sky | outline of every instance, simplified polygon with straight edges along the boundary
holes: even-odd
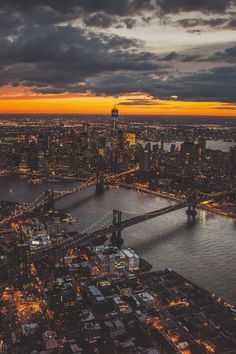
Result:
[[[115,103],[122,114],[236,116],[236,0],[32,0],[0,0],[0,113],[49,113],[108,114]]]

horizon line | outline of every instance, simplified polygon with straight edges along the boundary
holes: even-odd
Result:
[[[133,114],[120,114],[119,117],[121,118],[125,116],[138,116],[142,117],[146,116],[149,117],[203,117],[210,118],[214,117],[223,118],[235,118],[236,120],[236,115],[217,115],[211,114],[213,115],[192,114],[143,114],[135,113]],[[60,115],[64,116],[68,115],[85,116],[99,116],[97,117],[108,116],[109,118],[110,114],[109,113],[105,113],[101,114],[97,113],[69,113],[62,112],[64,113],[56,112],[0,112],[0,116],[7,115]]]

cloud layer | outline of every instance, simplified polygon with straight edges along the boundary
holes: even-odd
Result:
[[[154,23],[158,18],[161,24],[170,23],[182,30],[201,32],[204,28],[210,31],[216,29],[235,30],[235,0],[98,0],[73,0],[69,1],[59,0],[2,0],[0,14],[0,86],[8,85],[29,87],[36,94],[87,93],[98,95],[112,95],[117,96],[136,92],[144,93],[155,99],[168,99],[175,95],[183,100],[235,102],[236,76],[236,45],[229,43],[226,47],[218,49],[215,43],[211,54],[205,53],[203,49],[190,48],[180,51],[174,48],[163,53],[158,48],[154,50],[149,44],[135,38],[135,26],[149,26],[155,31]],[[189,70],[179,68],[188,64]],[[128,101],[127,105],[134,105],[135,101]],[[122,34],[116,34],[120,27]],[[202,12],[202,18],[196,15]],[[162,33],[155,33],[161,38]],[[204,63],[204,67],[198,67]]]

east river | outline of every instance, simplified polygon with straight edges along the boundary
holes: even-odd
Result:
[[[189,224],[186,217],[185,210],[180,210],[134,226],[123,231],[125,242],[124,246],[134,248],[139,255],[151,263],[154,269],[171,268],[207,289],[215,292],[232,303],[236,304],[236,221],[200,210],[195,224]],[[57,207],[62,208],[70,213],[79,220],[79,224],[73,225],[74,229],[80,230],[95,222],[114,208],[123,209],[132,213],[149,211],[167,206],[172,202],[155,196],[129,190],[113,188],[105,192],[100,196],[95,195],[95,188],[91,188],[69,197],[57,203]],[[0,199],[24,202],[31,201],[43,191],[48,188],[55,189],[70,189],[75,183],[58,183],[54,184],[44,183],[36,185],[14,178],[0,177]]]

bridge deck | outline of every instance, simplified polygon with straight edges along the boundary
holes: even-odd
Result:
[[[78,236],[68,239],[63,242],[47,247],[44,247],[37,252],[31,255],[33,261],[38,260],[44,258],[50,253],[63,250],[65,253],[69,249],[88,243],[93,242],[102,237],[110,234],[117,230],[124,229],[159,216],[185,208],[187,206],[187,202],[183,202],[175,205],[174,206],[170,206],[141,215],[133,217],[123,221],[119,226],[115,226],[111,225],[102,229],[95,230],[94,232],[86,233],[79,234]]]

